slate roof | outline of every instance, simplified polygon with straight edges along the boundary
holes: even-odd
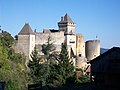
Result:
[[[73,23],[73,22],[70,17],[69,17],[67,13],[66,14],[64,17],[64,21]]]
[[[31,28],[29,24],[27,22],[18,34],[21,35],[27,35],[34,34],[34,33]]]
[[[91,63],[95,62],[108,55],[112,52],[115,51],[119,53],[120,53],[120,47],[114,47],[110,49],[104,53],[94,59],[87,63]]]
[[[70,23],[74,23],[71,19],[67,13],[66,12],[65,16],[62,17],[60,22],[58,23],[66,23],[64,22]]]

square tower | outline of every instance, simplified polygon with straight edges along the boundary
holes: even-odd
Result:
[[[65,16],[61,17],[61,21],[59,22],[58,23],[59,30],[64,30],[65,32],[65,34],[75,34],[75,29],[76,23],[72,21],[70,17],[69,17],[67,13]]]
[[[18,53],[24,53],[26,57],[26,65],[28,63],[30,58],[32,57],[30,56],[32,51],[34,50],[35,44],[35,35],[28,23],[27,22],[18,34]]]

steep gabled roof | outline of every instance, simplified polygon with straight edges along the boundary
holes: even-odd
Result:
[[[18,34],[21,35],[25,35],[34,34],[34,33],[31,28],[29,24],[27,22]]]
[[[115,51],[119,53],[120,53],[120,47],[114,47],[110,49],[104,53],[92,60],[89,62],[91,63],[95,62],[106,56]]]

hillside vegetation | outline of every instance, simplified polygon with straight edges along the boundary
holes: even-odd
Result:
[[[17,53],[15,53],[14,49],[12,47],[14,40],[14,39],[8,32],[4,31],[3,31],[0,36],[0,81],[6,82],[5,83],[5,90],[26,90],[27,88],[26,72],[25,63],[25,56]]]

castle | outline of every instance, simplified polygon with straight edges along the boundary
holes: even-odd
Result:
[[[91,60],[96,57],[100,55],[100,41],[98,40],[91,40],[84,42],[84,38],[82,34],[75,33],[75,29],[76,23],[72,21],[70,17],[69,17],[67,13],[65,16],[61,17],[61,18],[60,22],[58,22],[58,30],[50,29],[43,29],[43,32],[33,32],[33,31],[28,23],[27,22],[18,34],[18,39],[15,43],[14,47],[16,52],[20,53],[24,53],[26,56],[26,63],[30,62],[29,61],[31,52],[33,51],[35,46],[36,46],[37,50],[38,48],[39,54],[41,50],[41,46],[46,43],[49,36],[51,37],[51,38],[54,42],[54,46],[56,47],[56,51],[60,52],[61,48],[61,44],[65,42],[67,43],[68,53],[69,51],[69,57],[74,59],[74,63],[76,67],[80,68],[84,68],[86,66],[86,62]]]

